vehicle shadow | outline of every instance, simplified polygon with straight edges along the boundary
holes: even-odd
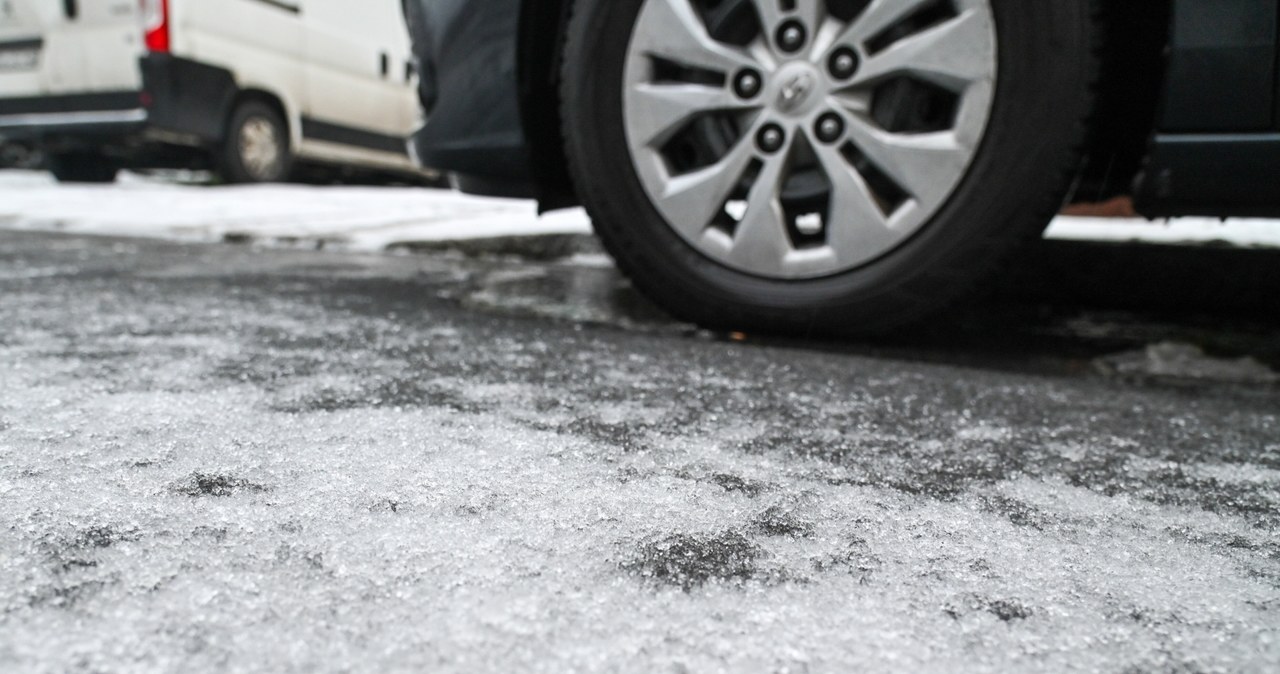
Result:
[[[869,341],[866,345],[881,350],[908,350],[911,356],[955,362],[1024,368],[1040,366],[1053,370],[1097,367],[1097,356],[1169,343],[1189,345],[1215,357],[1234,358],[1248,356],[1280,370],[1280,250],[1045,240],[1033,245],[1007,270],[1006,281],[995,292],[916,328]]]
[[[532,315],[653,332],[671,332],[755,344],[1002,369],[1067,373],[1096,369],[1098,357],[1165,344],[1187,345],[1219,358],[1251,357],[1280,371],[1280,250],[1057,241],[1046,240],[1030,247],[1005,273],[1005,281],[994,293],[966,303],[923,325],[874,338],[843,338],[815,333],[789,337],[734,333],[712,334],[677,322],[639,294],[611,265],[529,264],[500,265],[477,275],[454,296],[465,305],[480,310]]]
[[[1208,313],[1245,319],[1280,322],[1280,249],[1157,245],[1056,241],[1044,241],[1031,248],[1026,260],[1015,266],[1007,293],[1010,297],[1065,304],[1145,311],[1163,311],[1177,314]]]

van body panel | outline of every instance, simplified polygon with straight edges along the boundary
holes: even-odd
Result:
[[[103,0],[76,3],[74,16],[68,14],[69,5],[60,0],[0,0],[0,43],[34,38],[41,40],[35,71],[0,67],[0,95],[35,95],[135,89],[141,88],[141,76],[136,66],[136,59],[144,53],[139,26],[139,6],[135,0]]]
[[[346,4],[314,2],[306,5],[302,17],[306,27],[307,44],[306,72],[308,105],[305,112],[308,116],[334,123],[384,134],[403,134],[417,119],[417,103],[413,94],[416,82],[412,77],[410,44],[399,4],[393,2],[369,4],[356,9]],[[359,38],[363,35],[387,36],[378,42]]]
[[[154,152],[156,144],[191,148],[210,158],[224,142],[227,124],[238,99],[256,92],[280,103],[291,137],[296,156],[315,161],[421,173],[409,158],[404,140],[416,128],[420,113],[416,98],[417,80],[399,0],[354,3],[347,0],[168,0],[168,53],[148,52],[140,0],[0,0],[0,137],[26,138],[52,149],[63,147],[99,148],[129,165],[129,157],[173,156],[173,152]],[[115,96],[109,100],[91,95],[100,93]]]
[[[13,96],[34,96],[43,94],[46,62],[44,55],[46,38],[43,20],[27,0],[0,0],[0,92]]]
[[[146,52],[140,28],[141,19],[139,3],[135,0],[79,0],[78,5],[78,17],[73,20],[64,19],[63,34],[73,45],[64,45],[77,53],[78,70],[69,76],[65,87],[72,90],[107,91],[114,90],[137,89],[141,87],[141,73],[136,66],[138,58]],[[57,0],[40,0],[61,5]]]
[[[304,30],[298,14],[258,0],[223,0],[217,3],[171,0],[172,51],[195,61],[226,68],[233,73],[236,83],[241,90],[266,92],[279,100],[288,118],[293,147],[297,148],[301,140],[299,123],[305,101],[304,66],[306,51]]]
[[[395,171],[404,170],[407,159],[399,155],[387,152],[369,150],[355,146],[312,139],[306,141],[298,153],[299,158],[325,162],[337,160],[341,162]]]

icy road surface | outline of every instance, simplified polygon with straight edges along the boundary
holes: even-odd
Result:
[[[656,320],[625,329],[484,308],[502,304],[501,290],[456,295],[478,272],[467,262],[0,233],[0,672],[332,671],[532,672],[1275,672],[1280,664],[1280,393],[1258,361],[1227,363],[1254,376],[1230,383],[1182,385],[1102,376],[1086,366],[1035,372],[858,355],[840,349],[725,343]],[[1184,349],[1158,346],[1148,356],[1214,363]],[[528,264],[484,272],[511,280],[538,275]]]

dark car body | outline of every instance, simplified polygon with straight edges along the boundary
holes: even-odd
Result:
[[[1099,0],[1105,36],[1092,141],[1078,177],[1074,200],[1096,201],[1122,194],[1132,195],[1143,215],[1280,216],[1280,74],[1276,71],[1280,0]],[[430,120],[413,142],[423,164],[453,173],[463,191],[501,196],[537,196],[545,209],[571,205],[577,201],[565,171],[558,110],[557,65],[568,0],[406,0],[406,10],[423,74],[423,101]]]

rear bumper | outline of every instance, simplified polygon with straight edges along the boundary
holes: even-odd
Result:
[[[101,92],[0,99],[0,136],[31,141],[44,145],[107,145],[117,150],[156,144],[205,147],[220,143],[225,132],[226,119],[238,90],[231,74],[226,70],[163,54],[151,54],[140,59],[144,87],[138,91]]]
[[[146,130],[147,112],[142,109],[128,111],[89,111],[73,113],[48,113],[0,117],[0,138],[18,141],[41,141],[48,138],[73,136],[91,140],[105,140],[142,134]]]
[[[8,138],[38,140],[52,135],[81,134],[98,137],[134,133],[144,130],[149,117],[141,92],[113,92],[21,98],[0,99],[0,135]]]

